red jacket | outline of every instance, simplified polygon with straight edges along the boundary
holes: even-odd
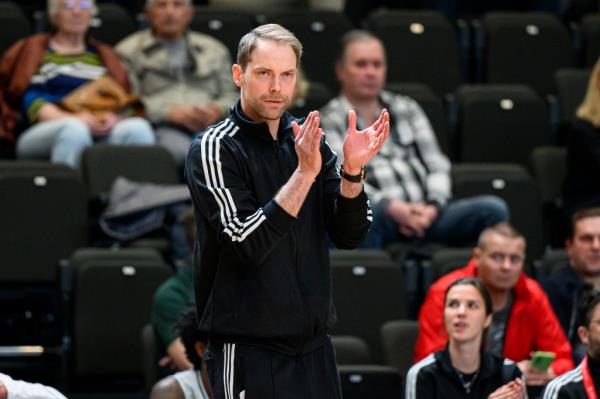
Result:
[[[551,366],[554,372],[558,375],[570,370],[574,367],[571,355],[571,347],[562,330],[558,320],[554,313],[547,297],[537,282],[522,273],[514,289],[514,297],[505,335],[503,356],[516,362],[530,358],[530,352],[538,350],[554,352],[557,356]],[[419,314],[419,333],[415,349],[414,360],[418,361],[436,351],[444,348],[448,338],[443,321],[444,298],[447,287],[453,282],[461,278],[477,276],[476,260],[472,259],[467,266],[450,273],[442,277],[431,286]]]

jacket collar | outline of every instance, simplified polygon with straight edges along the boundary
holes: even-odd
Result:
[[[230,116],[234,121],[242,130],[250,132],[254,134],[259,138],[264,140],[273,141],[270,131],[266,122],[256,122],[244,113],[241,107],[241,100],[238,100],[230,109]],[[281,117],[278,132],[278,141],[279,141],[293,134],[291,124],[292,120],[300,124],[304,122],[304,118],[300,119],[293,117],[287,110]]]
[[[482,351],[478,378],[486,378],[497,373],[501,362],[499,358],[494,355],[484,351]],[[437,359],[445,373],[453,378],[458,379],[456,372],[451,362],[448,345],[446,343],[446,347],[442,350],[435,353],[435,358]]]

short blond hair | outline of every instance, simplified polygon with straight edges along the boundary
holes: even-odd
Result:
[[[277,24],[265,24],[254,29],[242,37],[239,43],[236,62],[244,69],[245,69],[250,59],[251,54],[260,39],[274,41],[281,44],[286,44],[290,46],[296,55],[296,66],[300,65],[300,61],[302,54],[302,46],[300,42],[294,34],[282,26]]]
[[[479,236],[477,245],[480,249],[484,250],[490,235],[492,234],[496,234],[506,238],[513,239],[522,239],[524,244],[526,245],[526,241],[524,237],[514,226],[509,223],[505,222],[501,222],[494,225],[490,226],[486,228],[481,232]]]

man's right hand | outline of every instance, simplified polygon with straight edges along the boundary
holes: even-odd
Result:
[[[323,132],[319,126],[320,122],[319,112],[315,111],[309,113],[303,125],[299,126],[296,122],[292,122],[292,128],[295,139],[295,149],[298,156],[298,171],[306,173],[314,179],[320,172],[322,164],[322,159],[320,149],[320,144]]]

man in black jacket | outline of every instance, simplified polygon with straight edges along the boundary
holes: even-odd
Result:
[[[542,286],[545,290],[564,331],[573,347],[573,356],[575,363],[579,363],[585,354],[586,349],[579,339],[577,332],[578,321],[577,316],[577,305],[583,294],[593,288],[600,289],[600,208],[590,208],[578,211],[572,216],[570,236],[566,241],[566,250],[569,256],[569,264],[554,273],[541,282]]]
[[[355,248],[366,235],[371,219],[371,211],[363,188],[364,166],[379,150],[389,133],[389,116],[385,109],[373,125],[362,131],[356,131],[356,114],[350,111],[347,137],[344,144],[344,163],[339,173],[336,167],[336,155],[324,140],[317,111],[311,112],[301,126],[286,110],[292,98],[302,46],[294,35],[279,25],[270,24],[258,27],[243,37],[238,47],[237,62],[232,69],[234,82],[240,89],[240,101],[232,107],[230,116],[206,130],[191,146],[186,163],[186,178],[192,195],[197,222],[198,239],[194,254],[195,290],[200,329],[208,334],[209,341],[205,356],[214,398],[278,399],[283,398],[341,398],[340,388],[332,346],[326,332],[337,319],[331,299],[330,270],[326,234],[338,248]]]
[[[578,310],[578,325],[577,332],[582,342],[586,348],[586,355],[581,362],[578,367],[557,377],[548,384],[543,395],[543,399],[596,399],[600,390],[600,291],[594,290],[585,294],[579,303]]]

